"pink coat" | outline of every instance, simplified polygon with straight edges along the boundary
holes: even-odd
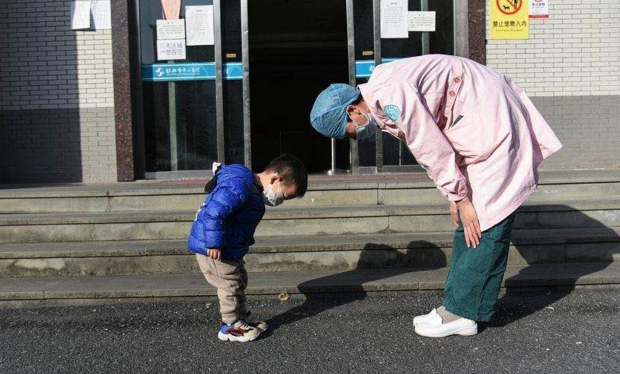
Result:
[[[452,56],[426,55],[392,62],[377,66],[368,83],[359,86],[362,95],[382,131],[386,132],[404,141],[418,162],[428,173],[444,196],[453,201],[469,196],[477,212],[482,230],[486,230],[500,222],[518,208],[537,188],[538,177],[537,168],[541,162],[562,147],[557,137],[522,89],[505,76],[471,60]]]

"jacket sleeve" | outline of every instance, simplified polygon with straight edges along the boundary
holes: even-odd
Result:
[[[211,200],[206,206],[202,217],[204,224],[204,237],[207,250],[213,248],[224,249],[226,245],[226,231],[227,219],[246,204],[249,196],[249,188],[243,181],[236,179],[231,179],[224,182],[216,190]]]
[[[370,104],[376,108],[380,120],[387,124],[393,124],[398,127],[400,131],[404,133],[406,144],[418,162],[426,171],[442,194],[451,201],[458,201],[467,196],[468,192],[466,179],[459,169],[457,162],[457,156],[452,146],[440,130],[435,119],[428,109],[424,96],[408,83],[393,83],[379,88],[374,96],[379,100]],[[435,95],[441,96],[442,92]]]

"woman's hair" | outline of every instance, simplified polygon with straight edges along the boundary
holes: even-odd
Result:
[[[348,105],[358,105],[364,100],[361,94],[360,94],[355,101]],[[347,122],[352,122],[351,118],[347,115]],[[345,110],[346,112],[346,107]]]

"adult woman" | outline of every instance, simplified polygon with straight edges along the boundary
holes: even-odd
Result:
[[[341,84],[331,85],[318,96],[310,115],[311,123],[316,130],[328,137],[361,139],[373,136],[377,127],[406,143],[412,153],[450,203],[450,211],[456,230],[450,270],[446,283],[444,305],[428,314],[413,318],[417,333],[424,336],[441,337],[455,334],[472,335],[477,333],[477,321],[489,321],[493,313],[506,266],[515,210],[536,190],[538,177],[537,168],[543,160],[561,148],[561,144],[551,129],[523,91],[505,76],[471,60],[453,56],[427,55],[395,61],[376,67],[368,83],[357,87]]]

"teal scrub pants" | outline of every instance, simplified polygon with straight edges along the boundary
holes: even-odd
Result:
[[[483,232],[479,246],[475,248],[468,248],[465,239],[462,223],[458,227],[455,233],[450,270],[446,281],[444,306],[446,310],[458,316],[477,321],[488,322],[494,314],[494,310],[507,264],[511,233],[515,217],[515,212],[497,225]]]

